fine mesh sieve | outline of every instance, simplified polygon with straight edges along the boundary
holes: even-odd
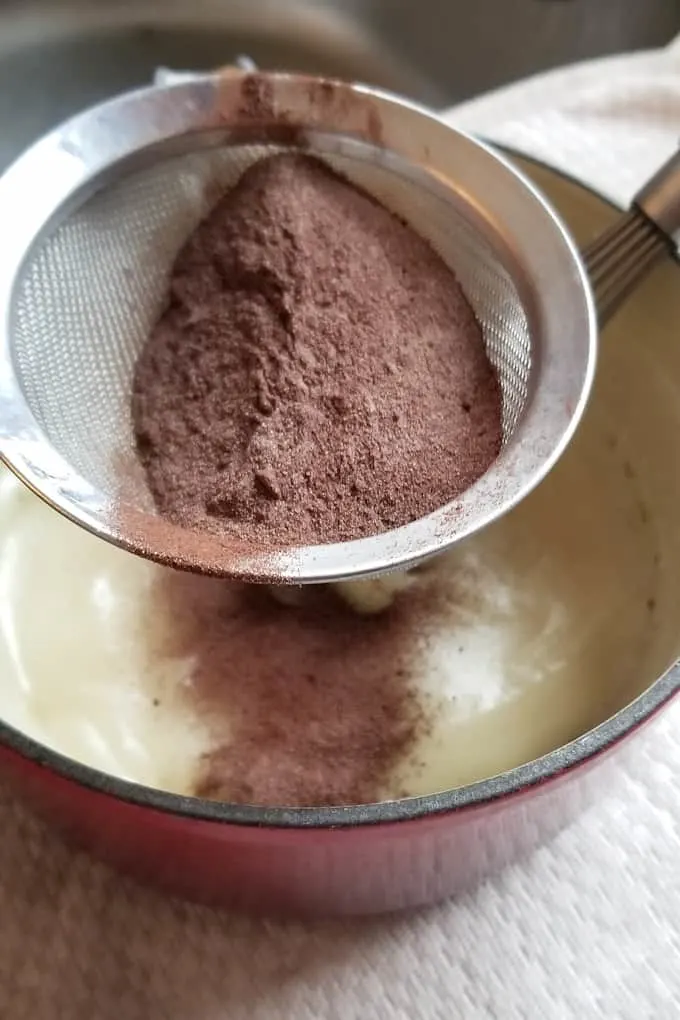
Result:
[[[367,576],[417,562],[479,529],[512,507],[541,480],[567,444],[581,416],[593,376],[596,340],[595,310],[579,256],[559,220],[528,181],[498,155],[410,103],[366,88],[296,76],[228,73],[125,95],[80,115],[37,143],[0,179],[0,221],[4,226],[0,263],[0,453],[8,465],[47,502],[94,533],[143,556],[196,571],[299,583]],[[223,191],[262,155],[290,145],[304,146],[378,198],[426,237],[455,271],[482,325],[488,352],[498,372],[503,394],[503,449],[489,471],[457,500],[412,524],[378,536],[346,543],[270,552],[182,528],[158,519],[133,453],[130,396],[134,360],[163,304],[170,268],[181,244]]]

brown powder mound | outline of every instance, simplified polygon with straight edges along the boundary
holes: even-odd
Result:
[[[390,787],[395,769],[413,753],[418,737],[427,731],[427,718],[413,690],[417,656],[423,636],[423,621],[432,614],[427,589],[418,590],[379,617],[362,617],[345,607],[326,589],[307,607],[284,609],[262,590],[169,571],[161,575],[156,595],[165,601],[171,623],[160,656],[189,656],[193,663],[189,698],[214,733],[215,749],[203,760],[195,794],[231,802],[281,806],[304,806],[367,803],[401,791]]]
[[[282,153],[255,164],[195,232],[180,253],[172,274],[169,303],[139,358],[134,379],[133,414],[138,450],[159,512],[180,523],[220,531],[266,545],[328,542],[371,535],[412,521],[454,498],[484,473],[499,452],[501,440],[501,393],[472,310],[451,272],[425,241],[373,200],[309,156]]]

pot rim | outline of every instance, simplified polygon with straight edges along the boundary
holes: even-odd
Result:
[[[197,821],[265,828],[305,829],[354,828],[409,821],[491,804],[543,784],[587,763],[633,732],[680,693],[680,663],[680,658],[629,704],[584,734],[534,760],[489,778],[434,794],[362,805],[292,808],[232,804],[168,792],[123,779],[77,761],[43,744],[0,719],[0,743],[23,758],[85,788],[130,804]],[[514,149],[503,148],[508,155],[545,168],[590,193],[612,208],[618,208],[597,191],[568,173]]]

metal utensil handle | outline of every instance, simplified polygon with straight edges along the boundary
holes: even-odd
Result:
[[[680,245],[680,150],[674,153],[670,158],[637,193],[628,212],[621,215],[618,220],[582,252],[596,304],[600,328],[606,323],[655,265]]]
[[[677,245],[680,245],[680,149],[663,165],[643,187],[634,198],[633,205],[658,227],[663,233]]]

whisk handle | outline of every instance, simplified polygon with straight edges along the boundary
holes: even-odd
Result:
[[[670,239],[677,245],[680,245],[680,149],[660,168],[635,196],[634,205]]]

